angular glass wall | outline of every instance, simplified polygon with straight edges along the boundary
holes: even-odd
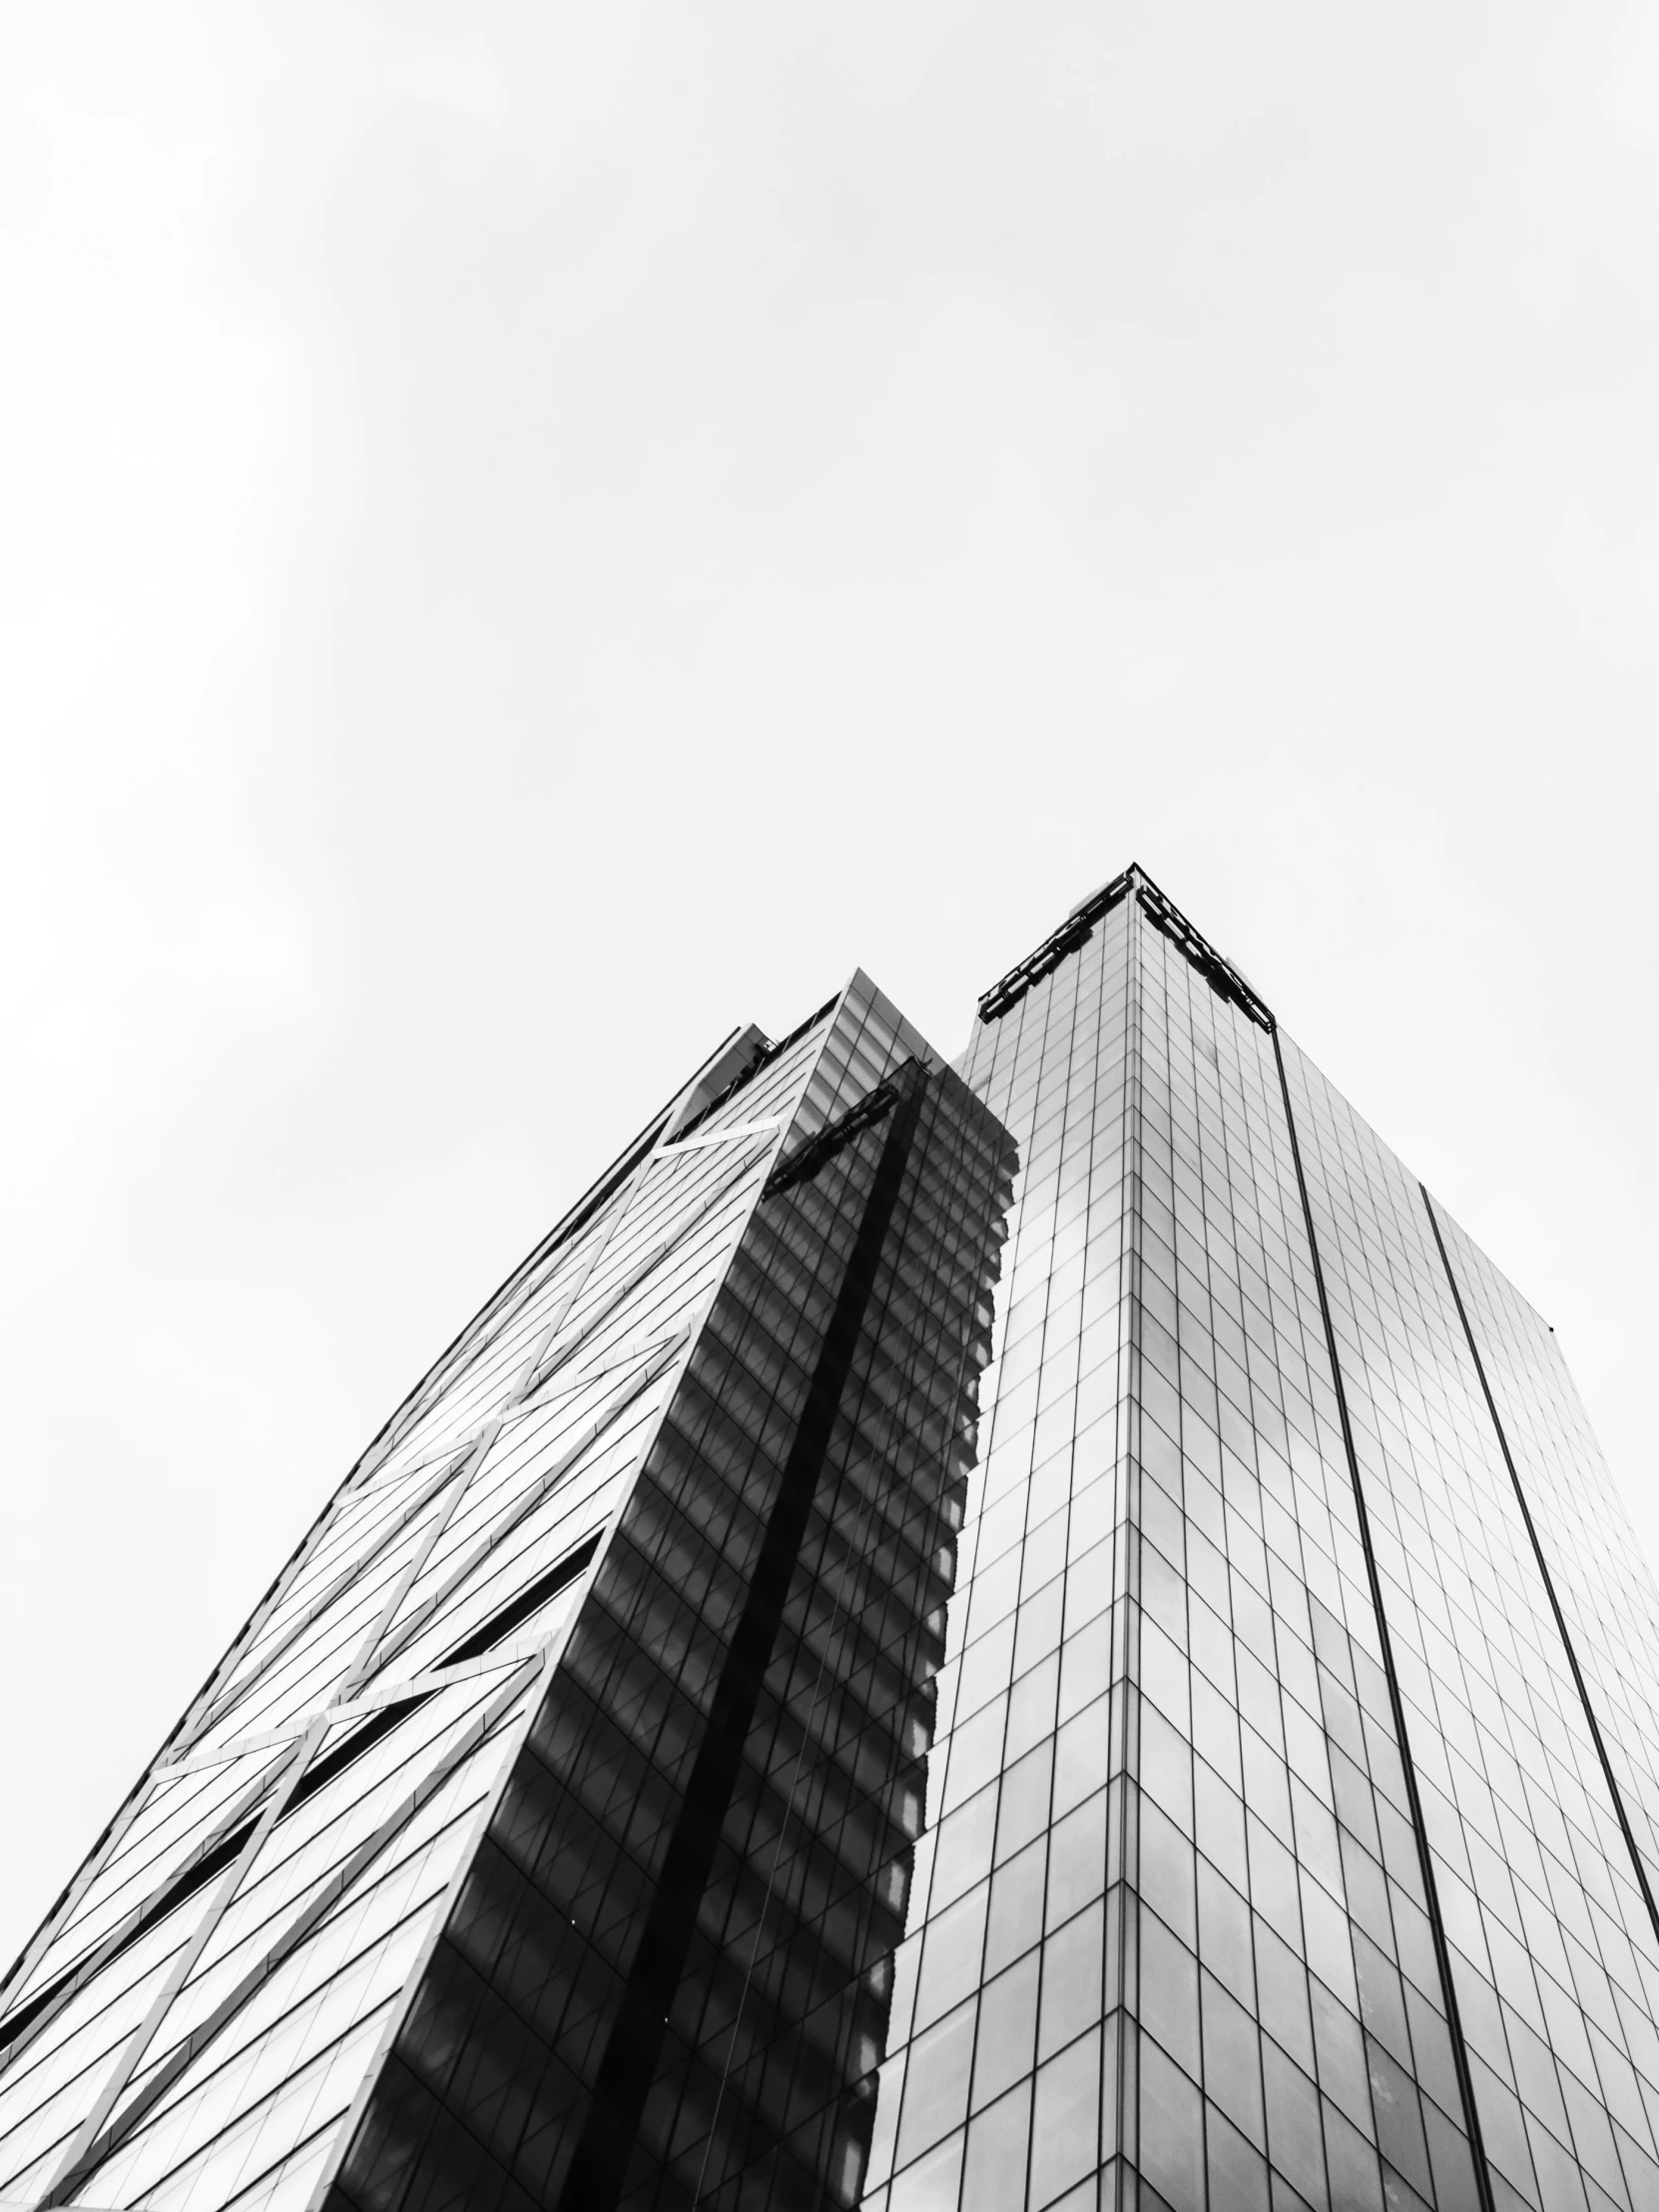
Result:
[[[446,2204],[850,2206],[861,2181],[890,1968],[921,1812],[934,1676],[964,1489],[1008,1168],[996,1122],[872,993],[825,1045],[804,1112],[747,1225],[690,1369],[634,1489],[524,1755],[375,2091],[330,2201],[388,2212]]]
[[[782,1046],[746,1033],[647,1131],[463,1335],[335,1496],[11,1975],[0,2020],[0,2199],[44,2205],[240,2207],[504,2201],[680,2201],[696,2182],[714,2202],[764,2167],[769,2202],[852,2202],[860,2175],[889,1966],[920,1811],[930,1700],[1007,1177],[995,1123],[860,976]]]

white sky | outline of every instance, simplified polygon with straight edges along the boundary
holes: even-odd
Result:
[[[1556,1326],[1641,1528],[1659,1555],[1652,1407],[1659,1303],[1652,870],[1659,660],[1659,15],[1604,0],[963,5],[156,5],[14,9],[0,82],[0,722],[9,740],[0,853],[11,1075],[0,1098],[0,1271],[8,1441],[0,1578],[0,1952],[17,1947],[327,1492],[423,1366],[570,1197],[733,1021],[789,1027],[861,962],[942,1050],[960,1046],[976,994],[1097,882],[1137,857],[1258,984],[1294,1034]]]

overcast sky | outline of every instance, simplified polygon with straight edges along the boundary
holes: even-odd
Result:
[[[16,1949],[323,1498],[422,1367],[568,1199],[733,1022],[785,1030],[862,963],[943,1051],[964,1041],[974,996],[1097,882],[1137,857],[1256,982],[1299,1040],[1556,1326],[1651,1555],[1659,1554],[1653,865],[1659,650],[1659,14],[1602,0],[929,5],[77,5],[12,10],[0,83],[0,720],[8,745],[0,851],[11,1072],[0,1098],[7,1468],[0,1570],[0,1952]]]

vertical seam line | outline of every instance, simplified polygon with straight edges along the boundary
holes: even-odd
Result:
[[[1343,1441],[1354,1490],[1359,1527],[1410,1812],[1433,1943],[1478,2193],[1484,2212],[1496,2212],[1452,1974],[1448,1946],[1438,1899],[1415,1768],[1409,1747],[1402,1694],[1398,1683],[1349,1409],[1279,1032],[1275,1024],[1272,1039],[1337,1401]]]
[[[1659,1910],[1645,1870],[1611,1761],[1554,1585],[1449,1257],[1435,1209],[1424,1184],[1418,1186],[1495,1432],[1596,1751],[1637,1882],[1657,1939],[1659,1936]]]

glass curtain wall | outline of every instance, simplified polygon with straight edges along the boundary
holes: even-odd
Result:
[[[647,1130],[463,1334],[332,1499],[8,1978],[0,2021],[0,2199],[33,2205],[291,2208],[336,2200],[446,2202],[445,2190],[546,2202],[574,2141],[602,2176],[615,2168],[616,2128],[569,2126],[599,2071],[659,2154],[684,2153],[711,2186],[772,2156],[791,2177],[768,2201],[850,2201],[858,2183],[888,1970],[919,1816],[930,1699],[1006,1178],[987,1113],[861,977],[779,1047],[746,1032]],[[685,1990],[651,2069],[612,2056],[619,1995],[635,2042],[679,1941]],[[741,1759],[703,1758],[710,1698]],[[793,1526],[777,1510],[780,1470],[793,1475]],[[690,1780],[695,1818],[672,1818]]]
[[[876,2212],[1089,2206],[1562,2209],[1659,2204],[1654,2158],[1653,1924],[1608,1774],[1631,1775],[1631,1833],[1650,1841],[1653,1607],[1559,1363],[1509,1289],[1441,1215],[1518,1469],[1512,1477],[1422,1190],[1306,1062],[1250,988],[1134,870],[991,992],[961,1070],[1020,1145],[1021,1165],[985,1402],[986,1462],[973,1487],[941,1686],[928,1818],[896,1983],[867,2200]],[[1576,1628],[1596,1613],[1604,1579],[1611,1596],[1579,1669],[1605,1710],[1603,1759],[1554,1607]],[[1541,1497],[1535,1543],[1516,1484]]]
[[[1593,1435],[1552,1330],[1441,1210],[1433,1209],[1448,1266],[1516,1482],[1521,1490],[1568,1639],[1582,1674],[1642,1865],[1649,1902],[1659,1891],[1659,1716],[1654,1707],[1654,1685],[1659,1682],[1659,1592]]]
[[[759,1070],[729,1141],[671,1145],[664,1114],[469,1329],[341,1487],[214,1674],[10,1977],[0,2029],[0,2197],[45,2205],[302,2205],[320,2176],[546,1691],[546,1677],[610,1521],[657,1426],[833,1017],[823,1019]]]
[[[1438,1896],[1495,2206],[1629,2207],[1659,2203],[1659,2170],[1649,2112],[1659,2109],[1655,2001],[1659,1996],[1659,1939],[1540,1561],[1473,1357],[1422,1188],[1294,1048],[1287,1045],[1288,1075],[1339,1338]],[[1576,1457],[1550,1518],[1582,1543],[1595,1528],[1593,1470]],[[1501,1363],[1498,1380],[1512,1390],[1514,1368]]]
[[[787,1147],[746,1227],[688,1372],[628,1502],[541,1712],[328,2201],[363,2212],[429,2212],[436,2206],[851,2206],[862,2180],[891,1968],[920,1822],[933,1690],[968,1466],[1010,1163],[995,1119],[860,977],[826,1042]]]

